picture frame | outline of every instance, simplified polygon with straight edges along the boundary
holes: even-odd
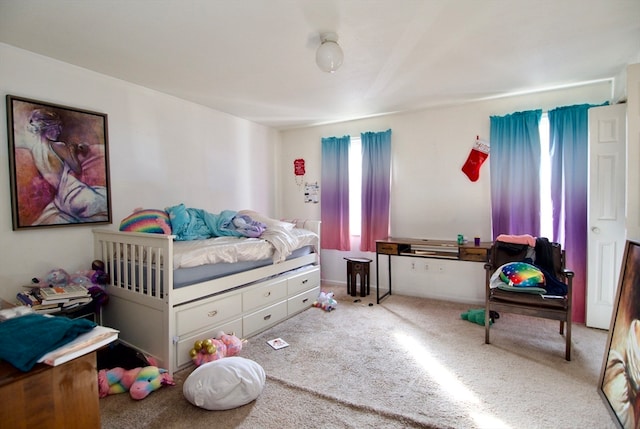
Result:
[[[632,240],[627,240],[625,246],[620,272],[613,313],[599,380],[598,391],[618,428],[635,428],[640,421],[640,284],[640,243]]]
[[[8,150],[13,230],[53,227],[94,225],[112,223],[108,139],[108,114],[15,96],[6,95]]]

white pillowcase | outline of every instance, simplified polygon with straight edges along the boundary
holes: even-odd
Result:
[[[254,361],[237,356],[224,358],[201,365],[188,376],[183,385],[183,393],[186,399],[193,405],[209,410],[226,410],[238,407],[255,400],[261,393],[265,384],[266,376],[263,368]]]

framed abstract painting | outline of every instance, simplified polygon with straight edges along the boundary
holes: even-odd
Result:
[[[112,223],[110,188],[107,114],[7,95],[7,106],[10,180],[12,205],[12,221],[14,230],[35,228],[105,224]]]
[[[640,243],[627,240],[625,247],[611,322],[599,382],[598,390],[614,420],[617,426],[621,428],[637,428],[640,423]]]

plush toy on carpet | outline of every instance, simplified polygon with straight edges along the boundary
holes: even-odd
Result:
[[[226,357],[238,355],[242,348],[243,341],[233,334],[229,335],[221,331],[215,338],[210,338],[203,340],[197,340],[194,344],[194,348],[190,350],[190,355],[193,363],[197,366]]]
[[[318,298],[313,304],[314,307],[322,308],[324,310],[329,312],[337,307],[337,301],[333,298],[334,294],[333,292],[328,292],[320,291]]]
[[[129,391],[131,398],[138,400],[144,399],[152,392],[166,385],[175,385],[173,379],[169,374],[167,370],[154,366],[145,367],[128,370],[118,367],[109,370],[103,369],[98,372],[99,397],[102,398],[112,394],[123,393]]]
[[[483,326],[485,325],[485,309],[481,308],[482,309],[471,309],[466,312],[461,314],[461,318],[477,324]],[[499,317],[498,313],[494,311],[490,311],[490,317],[489,321],[490,325],[494,323],[494,319],[500,318]]]

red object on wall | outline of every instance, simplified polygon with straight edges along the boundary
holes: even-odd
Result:
[[[305,174],[305,163],[304,159],[298,159],[294,160],[294,174],[297,176],[304,176]]]

